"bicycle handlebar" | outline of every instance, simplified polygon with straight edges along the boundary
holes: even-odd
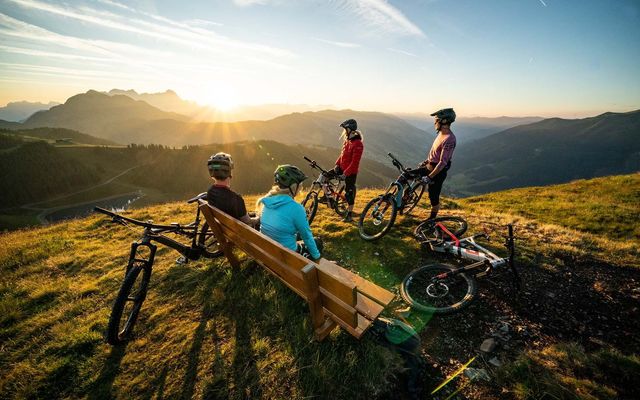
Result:
[[[402,164],[393,154],[389,152],[388,155],[392,160],[393,165],[400,171],[402,172],[406,172],[408,171]]]
[[[314,168],[319,169],[321,172],[326,174],[329,171],[324,170],[321,166],[319,166],[315,160],[312,160],[307,157],[308,156],[303,156],[304,159],[309,162],[311,167]]]

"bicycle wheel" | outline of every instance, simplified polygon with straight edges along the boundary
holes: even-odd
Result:
[[[338,192],[334,192],[335,197],[333,201],[333,208],[336,213],[341,217],[344,217],[346,214],[348,209],[348,205],[344,194],[344,190],[340,189]]]
[[[109,344],[116,345],[123,343],[128,339],[132,331],[138,316],[141,307],[146,297],[148,284],[150,279],[151,269],[138,265],[134,265],[129,272],[124,280],[112,309],[108,325],[106,339]]]
[[[405,301],[418,310],[440,314],[449,314],[459,311],[468,305],[475,297],[477,291],[475,277],[462,273],[451,275],[446,278],[437,277],[445,272],[456,271],[456,267],[445,264],[434,264],[417,268],[405,277],[401,285],[401,295]]]
[[[440,217],[424,221],[417,226],[414,230],[414,235],[419,241],[439,240],[450,241],[454,239],[446,233],[440,226],[441,225],[445,227],[450,232],[455,236],[458,237],[465,233],[468,227],[467,223],[463,218],[454,216],[448,216],[444,217]]]
[[[318,194],[314,191],[310,191],[306,196],[302,203],[306,213],[307,217],[308,223],[311,224],[316,214],[318,206]]]
[[[223,253],[215,236],[209,228],[208,224],[205,222],[202,227],[201,231],[198,235],[198,239],[197,244],[202,250],[202,256],[209,258],[214,258],[223,255]]]
[[[424,193],[426,185],[420,184],[413,189],[410,193],[403,198],[403,206],[404,214],[407,215],[416,207]]]
[[[379,196],[371,200],[364,208],[360,216],[358,224],[359,234],[361,238],[368,241],[372,241],[380,238],[386,234],[393,225],[397,212],[397,207],[392,196],[385,196]]]

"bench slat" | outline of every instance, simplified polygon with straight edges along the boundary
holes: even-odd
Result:
[[[377,303],[371,299],[361,293],[357,293],[357,303],[355,307],[357,311],[368,319],[373,320],[377,318],[381,314],[385,307]]]
[[[262,265],[270,272],[281,280],[291,289],[306,300],[307,298],[304,288],[301,271],[293,269],[276,257],[263,250],[254,243],[243,241],[233,233],[227,232],[227,236],[235,245],[253,258],[257,262]]]
[[[343,278],[352,282],[356,285],[357,290],[381,305],[386,307],[395,297],[393,293],[361,277],[356,274],[341,267],[325,259],[321,259],[318,265],[320,271],[322,271],[330,275],[343,277]]]
[[[320,287],[320,291],[322,300],[322,304],[324,308],[342,320],[346,324],[354,328],[357,328],[357,313],[356,309],[343,302],[324,288]]]

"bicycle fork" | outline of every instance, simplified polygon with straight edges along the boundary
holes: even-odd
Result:
[[[125,278],[132,268],[136,265],[146,269],[151,269],[154,262],[154,259],[157,248],[157,246],[152,243],[147,239],[143,238],[142,240],[132,243],[131,246],[129,261],[128,262],[125,273]],[[148,249],[148,253],[141,249],[139,248],[144,248]],[[138,252],[139,249],[143,251]]]

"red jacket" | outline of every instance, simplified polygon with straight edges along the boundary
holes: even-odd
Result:
[[[350,140],[345,140],[342,147],[341,153],[335,164],[343,171],[342,173],[347,176],[358,174],[359,165],[364,147],[360,135],[357,135]]]

